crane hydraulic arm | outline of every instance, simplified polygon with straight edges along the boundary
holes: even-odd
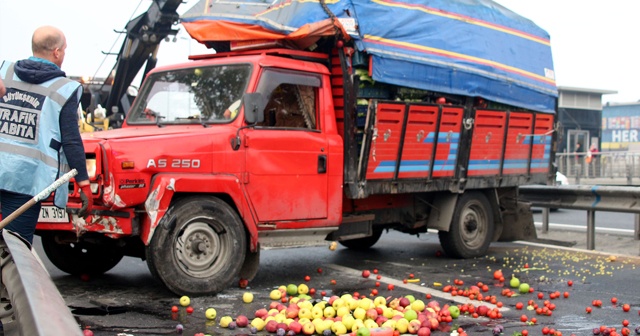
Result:
[[[111,126],[116,128],[120,126],[129,107],[130,103],[126,93],[128,88],[146,61],[143,78],[157,64],[157,51],[162,40],[171,35],[175,36],[179,31],[171,27],[179,22],[179,16],[177,9],[183,0],[153,0],[148,10],[127,23],[125,30],[126,37],[118,54],[117,61],[111,73],[98,92],[92,92],[91,103],[88,110],[93,111],[99,103],[106,109],[106,115],[110,120]]]

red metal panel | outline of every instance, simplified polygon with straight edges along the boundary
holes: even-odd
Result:
[[[526,174],[528,171],[530,147],[530,143],[529,138],[532,133],[533,121],[533,117],[532,113],[511,112],[509,115],[505,153],[503,168],[503,175],[516,174]]]
[[[399,169],[398,178],[415,178],[428,177],[431,159],[434,148],[434,142],[427,139],[430,134],[435,134],[438,118],[438,106],[410,105],[402,152],[401,164]]]
[[[327,218],[328,186],[328,174],[318,172],[319,157],[332,154],[326,152],[327,140],[325,134],[298,130],[281,131],[268,129],[254,129],[247,131],[244,145],[246,149],[246,170],[248,174],[248,179],[245,185],[251,203],[255,210],[259,223],[287,220],[302,220]]]
[[[432,177],[450,177],[454,176],[457,161],[460,149],[459,146],[460,135],[462,128],[462,121],[464,112],[463,108],[444,106],[441,114],[440,123],[438,134],[433,134],[434,140],[437,139],[436,153],[433,168]]]
[[[538,113],[536,116],[534,131],[535,136],[532,137],[533,144],[531,166],[531,173],[545,173],[549,171],[551,156],[552,136],[554,117],[554,115]]]
[[[405,111],[405,104],[389,103],[378,103],[374,128],[377,134],[371,143],[366,176],[367,179],[390,179],[394,177],[396,163],[400,147],[400,143]]]
[[[473,133],[468,171],[468,176],[499,175],[502,157],[507,116],[506,112],[499,111],[477,110],[473,127]]]

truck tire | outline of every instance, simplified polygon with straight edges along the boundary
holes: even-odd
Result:
[[[494,226],[493,213],[489,201],[483,193],[479,192],[468,192],[463,194],[457,201],[450,228],[448,232],[442,230],[438,233],[440,242],[447,255],[457,258],[471,258],[485,255],[493,238],[494,232]]]
[[[368,249],[377,243],[383,233],[383,229],[374,229],[372,235],[368,237],[339,241],[341,245],[342,245],[350,249],[357,250],[364,250]]]
[[[232,207],[217,197],[187,197],[172,205],[161,220],[146,250],[147,262],[152,274],[158,278],[168,289],[178,295],[213,295],[229,287],[238,275],[245,259],[246,247],[246,235],[243,224]]]
[[[110,270],[120,262],[125,254],[113,244],[106,243],[102,244],[82,242],[60,243],[56,241],[55,235],[51,234],[46,234],[41,237],[44,252],[53,265],[62,271],[72,275],[100,275]]]

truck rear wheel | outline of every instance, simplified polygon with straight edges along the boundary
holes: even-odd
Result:
[[[100,275],[110,270],[120,262],[125,254],[113,244],[107,243],[102,244],[96,243],[91,243],[82,241],[78,242],[57,242],[55,234],[45,234],[41,238],[43,249],[48,258],[52,264],[62,271],[74,275],[80,275],[84,274],[91,275]]]
[[[489,201],[483,193],[479,192],[469,192],[463,194],[457,201],[450,228],[448,232],[443,231],[439,231],[439,239],[443,248],[448,255],[458,258],[471,258],[485,255],[488,249],[494,234],[494,226],[493,213]]]
[[[238,276],[245,258],[246,248],[246,236],[243,224],[233,209],[226,202],[214,197],[191,197],[179,201],[171,206],[160,222],[146,251],[148,265],[153,275],[158,277],[168,289],[178,295],[209,295],[217,293],[229,287],[234,279]]]
[[[375,245],[380,238],[383,232],[383,229],[374,229],[372,235],[368,237],[353,239],[340,241],[340,244],[350,249],[357,250],[365,250]]]

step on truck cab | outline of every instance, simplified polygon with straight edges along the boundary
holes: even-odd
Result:
[[[45,201],[37,229],[48,257],[59,269],[72,274],[98,274],[110,270],[126,255],[144,258],[154,276],[176,294],[204,295],[220,292],[239,279],[251,280],[257,272],[261,247],[293,248],[337,241],[348,248],[363,249],[373,246],[385,230],[393,229],[413,235],[437,229],[443,250],[451,257],[468,258],[487,254],[491,241],[528,238],[536,235],[529,206],[518,199],[519,184],[545,184],[552,180],[556,92],[547,35],[532,23],[487,0],[474,5],[448,7],[452,2],[443,3],[439,11],[428,7],[397,7],[390,3],[276,3],[265,12],[259,3],[249,2],[231,17],[228,5],[218,3],[185,16],[182,23],[194,38],[217,49],[215,54],[194,56],[186,63],[156,68],[148,74],[121,128],[83,135],[95,206],[94,214],[87,221],[61,213]],[[419,33],[434,19],[440,28],[450,25],[459,31],[449,40]],[[415,23],[418,28],[383,26],[371,18]],[[70,207],[79,202],[78,188],[71,184]],[[303,22],[289,20],[302,11],[306,13]],[[399,29],[414,29],[415,35],[405,34]],[[485,47],[499,37],[500,45]],[[391,19],[378,11],[393,11]]]

